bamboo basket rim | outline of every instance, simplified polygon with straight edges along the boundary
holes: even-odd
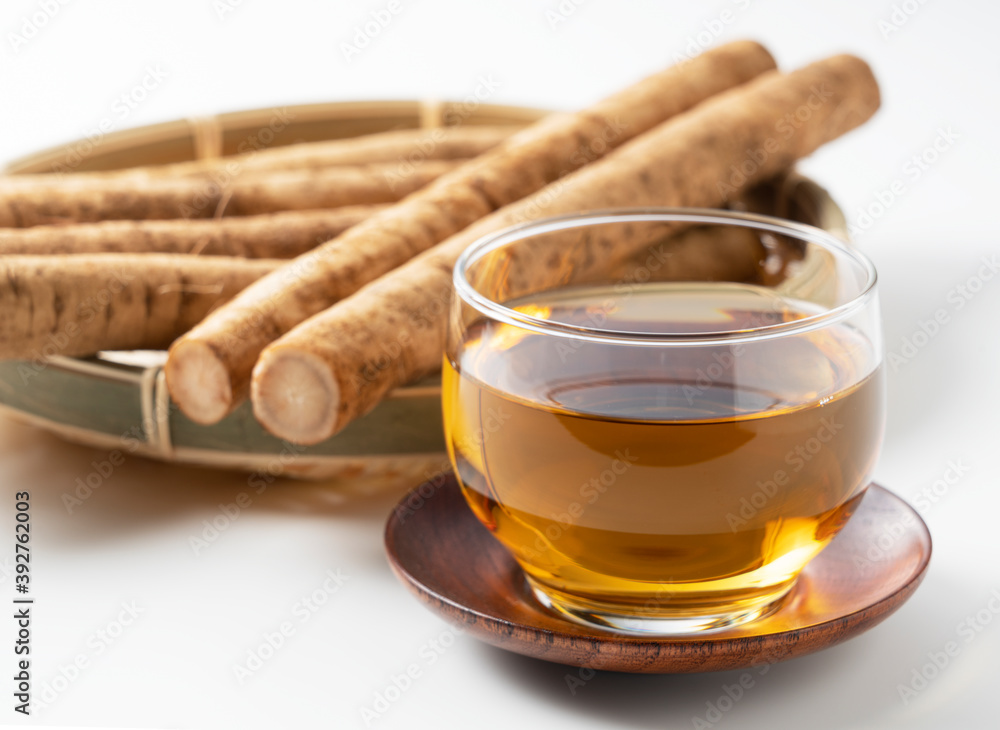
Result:
[[[278,115],[285,115],[294,124],[330,122],[330,115],[336,115],[336,121],[358,121],[379,117],[397,124],[380,131],[392,129],[432,128],[444,126],[523,125],[535,121],[552,112],[535,107],[477,103],[472,111],[462,111],[458,124],[449,124],[453,111],[469,103],[459,101],[414,100],[355,100],[280,106],[230,111],[213,115],[195,116],[109,131],[92,143],[93,150],[88,157],[111,153],[126,152],[141,144],[188,140],[195,154],[175,162],[219,157],[222,135],[249,127],[261,127]],[[64,158],[76,146],[86,142],[84,138],[69,141],[15,158],[4,165],[2,173],[8,175],[43,173],[51,172],[53,164]],[[360,131],[355,134],[336,137],[345,138],[372,133]],[[406,124],[415,119],[418,124]]]

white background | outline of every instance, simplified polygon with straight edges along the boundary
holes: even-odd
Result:
[[[910,602],[884,624],[845,645],[772,668],[718,723],[717,727],[924,728],[993,726],[1000,669],[1000,621],[989,608],[990,593],[1000,588],[998,394],[1000,276],[988,282],[959,310],[953,288],[976,276],[984,256],[1000,252],[997,121],[1000,116],[1000,6],[992,2],[917,0],[646,2],[563,2],[564,22],[551,22],[559,2],[399,0],[402,9],[359,55],[346,60],[341,48],[384,2],[244,1],[227,13],[211,0],[65,2],[26,44],[11,39],[46,2],[3,1],[0,19],[0,162],[85,135],[110,116],[116,128],[243,108],[341,99],[466,98],[484,74],[500,82],[492,102],[576,109],[660,68],[693,40],[759,38],[786,69],[835,52],[855,52],[871,62],[884,90],[884,108],[872,122],[804,162],[803,170],[830,188],[852,222],[897,178],[905,188],[856,239],[880,270],[888,351],[897,352],[940,307],[950,322],[908,361],[889,372],[889,422],[877,480],[911,500],[944,476],[951,460],[968,466],[967,473],[921,510],[934,535],[935,552],[928,578]],[[245,477],[128,460],[71,516],[59,499],[107,453],[64,444],[35,429],[1,421],[0,431],[0,535],[13,533],[13,493],[28,488],[34,504],[35,692],[81,653],[88,665],[33,722],[49,725],[172,727],[364,727],[360,714],[407,664],[418,662],[425,672],[375,723],[374,727],[608,727],[643,728],[692,727],[740,673],[670,677],[600,674],[572,694],[565,683],[566,668],[516,657],[460,636],[431,666],[426,643],[450,639],[445,624],[421,607],[392,577],[382,554],[382,524],[397,494],[355,495],[348,488],[288,483],[272,489],[196,559],[187,538],[246,486]],[[295,634],[242,686],[231,669],[285,620],[295,623]],[[897,687],[953,639],[962,652],[906,705]],[[294,614],[297,601],[321,585],[328,569],[350,578],[305,624]],[[143,80],[149,65],[167,76],[139,107],[121,119],[115,101]],[[958,137],[926,170],[915,176],[906,163],[933,143],[943,128]],[[0,678],[13,668],[13,620],[0,618]],[[109,646],[98,637],[133,600],[141,613]],[[0,680],[0,722],[17,722],[8,680]],[[991,624],[965,644],[957,626],[977,613]],[[913,12],[888,33],[895,3]],[[0,563],[9,569],[13,545],[0,549]],[[3,575],[2,601],[12,592],[12,578]]]

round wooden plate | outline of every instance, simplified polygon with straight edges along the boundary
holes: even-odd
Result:
[[[418,598],[439,615],[475,637],[500,648],[544,660],[595,669],[639,673],[684,673],[728,670],[778,662],[827,648],[860,634],[888,617],[912,595],[924,577],[931,555],[931,537],[924,522],[906,502],[878,485],[871,485],[852,519],[830,545],[808,565],[790,596],[777,612],[759,621],[697,638],[661,638],[603,632],[569,621],[543,608],[531,595],[517,563],[471,513],[453,476],[415,489],[398,504],[387,522],[385,537],[388,559],[395,573]]]

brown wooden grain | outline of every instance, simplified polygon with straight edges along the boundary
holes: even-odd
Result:
[[[412,490],[395,508],[386,526],[385,543],[390,565],[403,584],[428,608],[474,637],[502,649],[548,661],[602,670],[639,673],[686,673],[730,670],[787,660],[833,646],[866,631],[890,616],[912,595],[924,577],[931,555],[931,537],[924,523],[908,504],[883,488],[872,484],[850,522],[825,550],[807,566],[794,590],[779,611],[760,621],[697,638],[669,639],[602,632],[567,620],[545,610],[530,594],[521,571],[513,558],[473,516],[451,475]],[[864,556],[889,526],[906,527],[881,561],[869,561]]]

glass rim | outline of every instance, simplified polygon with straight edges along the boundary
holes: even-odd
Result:
[[[867,256],[827,231],[811,225],[749,212],[701,208],[643,207],[604,209],[545,218],[514,225],[480,238],[462,252],[453,269],[453,285],[460,299],[487,317],[513,326],[543,334],[613,344],[677,346],[748,343],[816,330],[846,319],[864,308],[874,296],[878,277],[874,264]],[[466,276],[468,269],[490,252],[528,237],[563,230],[616,222],[684,222],[748,227],[816,243],[860,266],[866,278],[858,293],[848,300],[825,311],[796,320],[748,329],[698,333],[636,333],[576,325],[545,319],[517,311],[482,294],[473,287]]]

